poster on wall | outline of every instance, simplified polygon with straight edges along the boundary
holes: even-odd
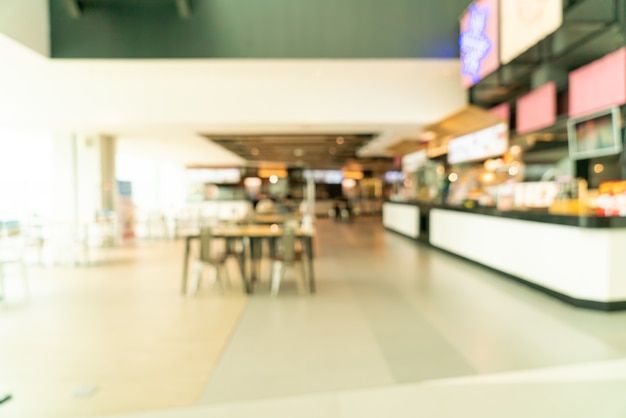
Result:
[[[468,88],[479,82],[482,78],[496,70],[499,66],[499,0],[475,0],[470,6],[461,19],[459,40],[462,80],[463,87]]]
[[[501,37],[500,42],[502,63],[506,64],[555,31],[561,26],[563,19],[563,0],[500,0],[501,16]]]
[[[128,181],[121,181],[117,180],[118,198],[118,208],[119,220],[121,227],[121,236],[123,240],[131,240],[135,238],[135,231],[134,227],[135,223],[135,218],[134,205],[132,199],[132,184]]]

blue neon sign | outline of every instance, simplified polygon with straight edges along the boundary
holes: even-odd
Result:
[[[468,23],[467,28],[460,33],[459,40],[461,63],[461,70],[463,75],[469,76],[473,84],[477,83],[481,78],[481,73],[483,60],[488,56],[493,47],[493,43],[486,32],[488,19],[491,12],[489,5],[481,7],[474,3],[470,7],[468,11]]]

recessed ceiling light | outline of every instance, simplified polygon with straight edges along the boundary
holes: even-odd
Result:
[[[344,142],[345,141],[343,137],[341,136],[340,136],[336,138],[336,143],[340,145],[342,145]]]
[[[297,148],[293,150],[293,155],[296,157],[302,157],[304,154],[304,150]]]
[[[334,155],[336,154],[336,148],[334,147],[330,147],[329,150],[329,154]]]
[[[250,153],[254,156],[258,156],[260,152],[258,148],[254,147],[250,150]]]

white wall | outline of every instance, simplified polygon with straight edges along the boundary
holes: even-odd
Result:
[[[418,127],[436,121],[461,107],[467,100],[459,82],[459,63],[455,60],[185,60],[172,61],[146,60],[124,61],[36,60],[5,39],[0,39],[0,92],[0,123],[9,126],[51,126],[61,129],[87,129],[115,135],[155,134],[194,134],[198,132],[293,132],[346,130],[353,131],[384,131],[399,127]]]
[[[50,55],[50,39],[49,0],[0,0],[0,32],[12,38],[46,57]]]
[[[198,135],[188,134],[153,134],[123,136],[117,137],[118,152],[160,161],[165,161],[183,166],[195,161],[200,162],[204,159],[209,159],[216,161],[225,166],[239,166],[245,164],[245,160],[238,156],[213,143],[207,139]]]
[[[132,189],[132,201],[140,213],[157,212],[173,214],[185,205],[187,189],[187,182],[184,165],[153,157],[129,152],[122,144],[119,148],[116,160],[117,172],[117,180],[131,181]]]
[[[32,132],[11,131],[2,129],[0,133],[0,220],[7,219],[25,219],[34,214],[41,214],[50,208],[52,194],[51,189],[54,183],[52,178],[53,168],[53,144],[52,137],[45,132],[30,131]]]

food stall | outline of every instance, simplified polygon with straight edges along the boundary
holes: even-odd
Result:
[[[406,225],[384,224],[387,228],[490,268],[576,306],[609,311],[626,309],[626,183],[626,154],[623,150],[626,94],[626,48],[621,37],[615,37],[611,27],[620,19],[619,10],[611,6],[609,0],[533,2],[534,19],[526,19],[526,3],[503,0],[474,0],[461,18],[459,35],[462,84],[467,90],[470,105],[425,128],[416,143],[426,151],[428,159],[422,166],[434,165],[445,172],[443,178],[414,176],[403,184],[407,189],[385,204],[385,210],[404,214]],[[595,27],[581,28],[578,22],[591,19],[598,23]],[[437,187],[441,193],[421,194],[417,191]],[[390,212],[385,218],[395,219],[396,215]]]
[[[607,311],[626,309],[626,210],[626,184],[624,180],[623,129],[624,107],[612,105],[596,111],[581,110],[573,114],[571,105],[566,114],[554,103],[549,118],[524,126],[527,109],[545,108],[545,103],[558,101],[554,87],[542,87],[516,99],[516,125],[510,128],[500,115],[494,125],[493,112],[470,110],[490,126],[468,133],[444,132],[442,122],[426,128],[426,133],[436,132],[433,139],[421,143],[428,159],[420,163],[420,169],[411,169],[410,180],[404,182],[405,191],[385,205],[384,221],[387,228],[437,248],[501,272],[512,278],[576,306]],[[416,175],[427,168],[446,172],[443,177]],[[576,85],[569,84],[569,93],[576,92]],[[440,192],[419,193],[436,187]],[[626,75],[626,50],[623,55]]]

